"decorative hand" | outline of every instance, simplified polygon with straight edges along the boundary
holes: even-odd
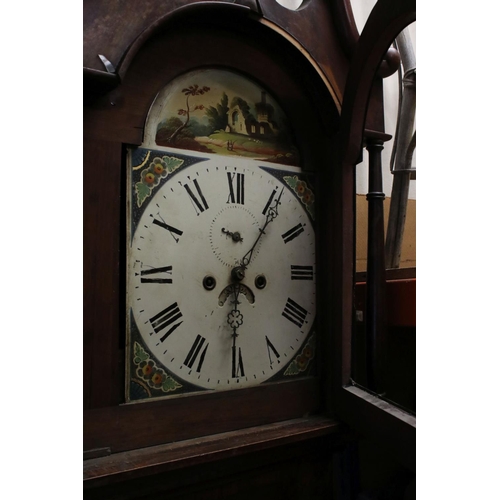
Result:
[[[244,376],[243,365],[241,355],[241,349],[239,352],[239,361],[236,360],[236,338],[238,335],[237,330],[243,323],[243,316],[238,307],[239,303],[238,298],[241,289],[239,284],[233,284],[232,289],[234,296],[234,301],[231,301],[234,305],[233,309],[228,313],[227,321],[233,330],[232,337],[233,341],[232,348],[232,377],[235,378],[239,376]]]
[[[240,262],[240,265],[233,268],[231,273],[233,280],[237,281],[241,281],[245,275],[245,271],[250,263],[252,258],[253,252],[256,246],[263,234],[265,234],[265,230],[269,223],[273,221],[278,215],[278,207],[280,203],[280,200],[284,191],[283,187],[278,197],[275,201],[273,205],[269,207],[268,212],[267,210],[266,220],[262,228],[259,228],[259,235],[250,249],[243,257]]]
[[[231,285],[234,300],[230,302],[233,304],[233,307],[227,316],[227,321],[233,330],[233,337],[236,337],[238,335],[236,332],[239,327],[243,324],[243,314],[239,311],[238,306],[241,303],[237,300],[241,290],[240,284],[236,283]]]
[[[234,242],[242,242],[243,240],[239,232],[234,232],[234,233],[225,229],[226,228],[222,228],[222,233],[223,233],[231,237]]]
[[[233,341],[232,346],[232,377],[235,378],[244,376],[243,360],[241,354],[241,349],[238,350],[238,360],[237,356],[236,338],[238,335],[237,330],[243,323],[243,316],[238,308],[238,296],[241,290],[240,282],[245,276],[245,271],[250,263],[253,255],[254,250],[268,225],[278,216],[278,207],[285,188],[283,188],[272,206],[268,209],[265,222],[262,228],[259,228],[259,234],[249,251],[242,258],[239,265],[233,268],[231,272],[231,276],[233,280],[232,289],[234,296],[234,308],[228,313],[227,320],[233,331],[232,336]],[[243,241],[238,233],[231,233],[223,228],[222,231],[226,234],[231,235],[234,241]],[[237,234],[237,239],[234,238]]]

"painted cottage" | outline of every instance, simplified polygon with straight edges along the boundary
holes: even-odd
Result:
[[[267,102],[267,95],[265,91],[261,92],[261,101],[255,104],[257,119],[249,112],[245,113],[240,103],[236,104],[229,109],[228,114],[228,125],[225,131],[256,137],[274,137],[280,132],[277,123],[273,120],[274,110],[273,106]]]

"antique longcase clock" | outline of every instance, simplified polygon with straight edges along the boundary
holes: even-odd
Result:
[[[237,72],[218,68],[191,71],[169,82],[156,97],[148,116],[143,146],[128,150],[127,259],[127,361],[126,400],[131,401],[193,393],[239,389],[311,375],[315,370],[316,256],[314,175],[300,167],[300,157],[288,119],[275,98],[257,82]]]
[[[274,424],[323,412],[327,405],[325,386],[329,385],[331,342],[327,329],[329,256],[333,255],[331,218],[325,206],[339,198],[340,183],[332,183],[333,139],[339,122],[334,92],[315,60],[299,49],[277,26],[253,15],[252,9],[223,2],[204,4],[194,2],[192,7],[177,11],[139,39],[122,60],[123,82],[92,108],[87,117],[87,127],[100,136],[98,145],[90,137],[87,156],[93,191],[88,198],[87,221],[100,221],[104,229],[93,238],[101,267],[92,275],[94,289],[87,295],[96,314],[85,315],[96,333],[88,342],[87,362],[92,368],[86,385],[88,398],[86,449],[110,449],[115,453]],[[120,229],[109,234],[111,225]],[[112,432],[105,423],[113,421]]]
[[[378,2],[358,45],[349,2],[308,1],[292,12],[273,0],[200,1],[178,0],[174,2],[85,2],[84,78],[85,86],[84,131],[84,403],[84,475],[88,498],[144,498],[152,495],[182,498],[313,498],[355,496],[333,491],[350,482],[352,451],[342,458],[347,436],[332,416],[339,415],[371,436],[373,426],[381,440],[393,441],[392,430],[403,422],[350,382],[355,228],[355,167],[363,135],[379,142],[387,138],[381,121],[381,80],[371,84],[382,45],[373,28],[381,19],[387,48],[396,35],[388,28],[409,2]]]

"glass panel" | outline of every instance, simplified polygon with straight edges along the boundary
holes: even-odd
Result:
[[[383,80],[384,88],[384,101],[385,131],[394,138],[385,143],[381,153],[382,169],[384,224],[386,277],[385,290],[378,290],[373,293],[384,294],[380,300],[385,303],[386,326],[374,336],[374,325],[367,325],[367,296],[368,202],[369,180],[368,176],[369,154],[365,149],[363,162],[357,166],[356,202],[356,266],[357,276],[355,288],[355,325],[353,341],[353,379],[355,383],[370,389],[369,366],[376,367],[383,355],[383,391],[379,395],[411,412],[416,412],[416,238],[416,161],[415,150],[416,136],[415,129],[416,59],[414,49],[415,22],[397,36],[396,43],[403,59],[400,70]],[[381,310],[373,313],[373,323]]]
[[[400,90],[403,75],[397,72],[383,80],[384,90],[384,113],[386,132],[392,135],[392,139],[385,143],[382,153],[383,181],[383,190],[386,196],[384,203],[385,234],[387,235],[391,202],[393,195],[394,174],[392,172],[394,165],[393,158],[397,144],[395,142],[396,136],[402,133],[396,131],[398,120],[401,125],[401,115],[404,110],[399,110]],[[416,268],[416,149],[414,149],[410,159],[409,167],[415,170],[412,174],[409,182],[406,206],[406,218],[402,235],[401,252],[396,264],[388,265],[387,268]],[[367,233],[368,205],[366,199],[366,195],[368,191],[368,155],[365,150],[363,161],[357,166],[356,201],[357,242],[356,249],[356,272],[366,272],[367,259]],[[407,40],[415,54],[415,43],[416,23],[412,23],[405,31],[408,35]],[[415,123],[412,131],[416,130]]]

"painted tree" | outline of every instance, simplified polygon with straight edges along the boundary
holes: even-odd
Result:
[[[183,89],[182,91],[186,97],[186,109],[178,109],[178,116],[185,116],[186,118],[185,122],[180,125],[173,133],[168,140],[169,143],[174,144],[176,139],[180,132],[188,126],[190,118],[190,113],[199,110],[204,110],[204,104],[197,105],[191,110],[189,101],[191,97],[202,95],[211,90],[208,86],[200,87],[196,84]]]
[[[220,102],[215,106],[210,106],[206,109],[205,113],[209,120],[210,125],[213,131],[220,130],[224,130],[228,124],[228,113],[229,109],[228,102],[228,98],[227,93],[223,92]]]

